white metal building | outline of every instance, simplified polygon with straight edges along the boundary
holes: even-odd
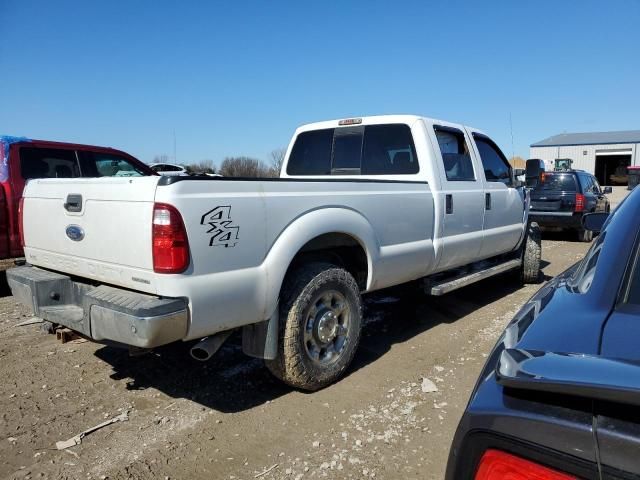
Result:
[[[536,158],[544,160],[548,169],[552,169],[556,159],[573,159],[572,167],[590,172],[596,176],[601,185],[612,185],[611,175],[625,173],[628,165],[640,166],[640,130],[628,131],[577,133],[568,133],[556,135],[530,145],[530,158]]]

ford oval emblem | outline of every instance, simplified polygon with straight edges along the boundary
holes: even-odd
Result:
[[[73,241],[80,241],[84,239],[85,233],[81,226],[75,225],[70,225],[66,227],[66,233],[67,237]]]

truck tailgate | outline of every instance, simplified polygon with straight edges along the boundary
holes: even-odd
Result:
[[[25,242],[25,257],[31,264],[71,274],[154,293],[151,239],[152,214],[156,187],[160,176],[134,178],[48,179],[30,181],[24,191],[23,210],[23,227]]]

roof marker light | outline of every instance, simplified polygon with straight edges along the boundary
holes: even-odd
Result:
[[[352,118],[348,119],[344,119],[339,121],[339,125],[341,126],[348,125],[354,125],[361,124],[362,122],[362,118]]]

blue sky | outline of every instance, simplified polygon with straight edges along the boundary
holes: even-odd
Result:
[[[640,1],[438,1],[238,1],[234,2],[120,1],[56,1],[0,0],[0,133],[111,146],[122,149],[149,163],[156,154],[173,155],[173,135],[175,130],[179,163],[211,159],[218,163],[226,156],[245,155],[266,159],[271,150],[286,146],[296,125],[331,118],[391,113],[415,113],[473,125],[491,134],[509,157],[512,152],[509,115],[512,119],[515,154],[528,157],[528,144],[560,132],[640,129]]]

